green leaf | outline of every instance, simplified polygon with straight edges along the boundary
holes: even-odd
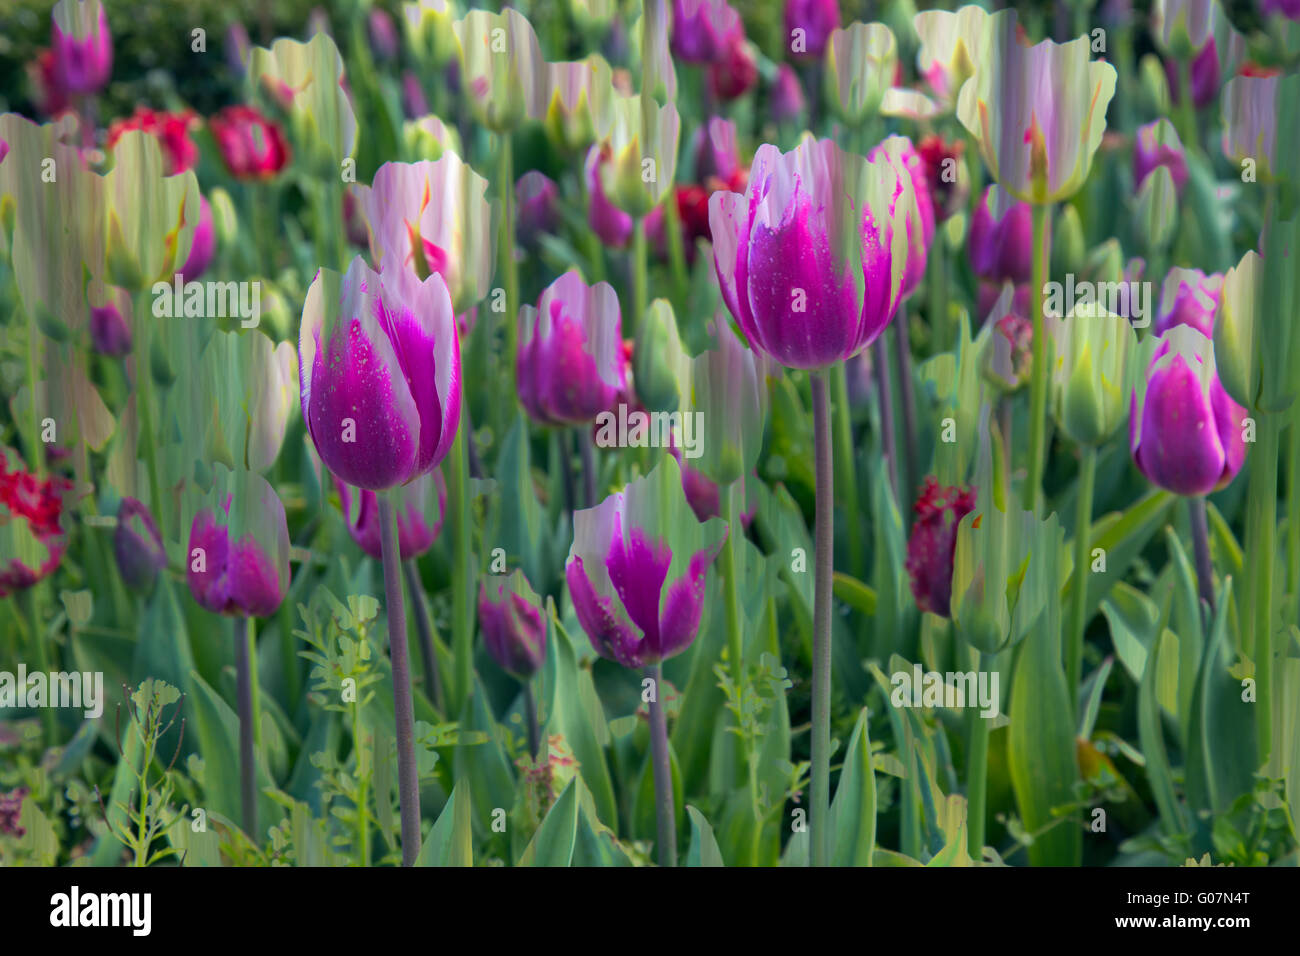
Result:
[[[842,572],[835,572],[833,576],[833,593],[835,597],[864,615],[871,617],[875,615],[877,601],[875,592],[867,585],[847,574]]]
[[[487,694],[479,680],[475,676],[474,691],[463,707],[459,724],[459,742],[454,753],[454,777],[458,782],[473,780],[475,785],[470,795],[478,824],[485,830],[490,828],[494,809],[511,807],[515,798],[515,778],[500,739],[499,730],[489,708]]]
[[[208,685],[196,671],[191,671],[189,677],[193,692],[186,700],[199,743],[198,750],[204,761],[206,808],[235,821],[243,820],[240,797],[240,767],[238,753],[239,720],[234,711],[219,694]],[[260,759],[256,763],[259,826],[268,827],[281,816],[277,805],[263,792],[274,785]],[[260,843],[264,836],[258,835],[254,838]]]
[[[1152,644],[1140,685],[1138,719],[1139,739],[1146,764],[1145,770],[1160,817],[1161,826],[1167,836],[1174,836],[1186,832],[1186,823],[1181,806],[1177,799],[1161,727],[1161,719],[1156,693],[1156,676],[1161,646],[1174,636],[1167,631]]]
[[[721,867],[725,865],[711,827],[702,813],[693,806],[687,805],[686,810],[691,828],[691,839],[686,861],[687,867]]]
[[[830,826],[835,842],[831,863],[835,866],[871,866],[876,834],[876,791],[867,719],[867,710],[863,707],[860,711],[845,752],[843,766],[830,810]]]
[[[462,779],[457,782],[445,806],[423,844],[417,863],[421,866],[462,867],[471,867],[473,863],[472,830],[471,821],[473,804],[470,794],[471,787],[468,779]]]
[[[1155,533],[1167,520],[1177,497],[1170,492],[1154,489],[1117,517],[1107,516],[1094,523],[1091,544],[1093,549],[1103,548],[1106,558],[1106,570],[1088,574],[1088,591],[1084,614],[1089,619],[1096,613],[1101,603],[1115,584],[1123,579],[1129,568]],[[1068,607],[1074,580],[1072,576],[1062,589],[1061,604]]]
[[[578,787],[581,783],[576,775],[568,784],[547,813],[518,862],[517,866],[556,867],[566,867],[572,864],[576,843],[579,815]]]

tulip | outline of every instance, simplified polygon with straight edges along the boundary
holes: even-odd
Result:
[[[973,510],[976,501],[975,490],[939,486],[934,475],[928,475],[921,493],[913,507],[916,516],[909,537],[905,564],[913,595],[920,610],[948,618],[950,614],[953,565],[958,525],[962,518]]]
[[[1160,165],[1168,168],[1176,187],[1180,192],[1187,181],[1188,173],[1183,147],[1173,126],[1168,120],[1163,118],[1139,128],[1135,136],[1133,176],[1135,185],[1140,187],[1150,173]]]
[[[1018,200],[1042,205],[1063,200],[1077,192],[1089,175],[1092,159],[1104,133],[1106,110],[1115,89],[1116,71],[1108,62],[1091,61],[1089,41],[1085,37],[1062,44],[1046,41],[1027,47],[1017,38],[1015,16],[990,18],[991,34],[987,60],[980,60],[972,80],[962,87],[957,104],[958,118],[975,139],[992,177]]]
[[[702,183],[714,178],[728,183],[741,169],[736,136],[735,122],[719,117],[711,117],[706,124],[698,128],[692,139],[690,150],[694,158],[695,179]]]
[[[742,33],[728,41],[718,59],[709,64],[707,75],[709,90],[714,99],[723,102],[733,101],[741,97],[756,84],[758,77],[757,63]]]
[[[840,26],[839,0],[786,0],[783,15],[786,39],[791,45],[791,51],[797,58],[820,59],[828,45],[830,34]]]
[[[215,252],[215,232],[211,208],[206,198],[200,197],[200,213],[189,255],[180,271],[187,281],[200,277],[210,263]]]
[[[307,429],[326,467],[349,484],[376,491],[405,484],[436,466],[449,450],[461,417],[461,378],[459,344],[450,297],[441,276],[431,275],[422,282],[396,264],[376,274],[357,256],[345,275],[322,268],[307,291],[299,343],[302,412]]]
[[[246,471],[231,472],[218,464],[219,480],[210,500],[195,513],[190,527],[187,550],[187,584],[197,604],[214,613],[243,617],[266,617],[276,611],[287,592],[289,581],[289,539],[283,506],[270,485],[258,473]]]
[[[597,126],[603,127],[606,121],[602,119],[613,94],[612,73],[608,63],[597,53],[584,60],[547,64],[548,78],[548,104],[545,111],[544,126],[551,139],[565,150],[574,151],[586,148],[593,141]]]
[[[607,166],[610,160],[609,147],[596,144],[588,152],[584,167],[584,175],[588,192],[588,221],[591,228],[607,246],[623,247],[631,236],[634,226],[633,218],[609,201],[604,188],[601,173],[602,167]]]
[[[847,28],[832,30],[827,45],[825,79],[825,91],[827,100],[835,115],[851,126],[859,126],[877,111],[887,90],[891,87],[897,64],[897,43],[892,31],[884,24],[855,22]]]
[[[446,513],[447,488],[440,468],[422,474],[409,483],[394,490],[397,496],[396,519],[400,558],[404,561],[414,559],[428,551],[439,535]],[[382,559],[377,497],[374,491],[353,488],[336,476],[332,475],[348,531],[355,543],[369,556],[376,560]]]
[[[190,133],[199,124],[196,116],[190,109],[172,113],[155,111],[143,106],[138,106],[131,118],[114,121],[108,131],[107,147],[111,151],[125,132],[134,129],[144,130],[158,140],[167,161],[167,175],[173,175],[195,167],[199,158],[198,146],[190,139]]]
[[[57,66],[54,52],[48,48],[37,51],[35,58],[26,65],[26,70],[33,93],[32,97],[37,113],[50,117],[56,116],[69,108],[71,104],[69,93],[63,86],[57,71]]]
[[[1008,284],[1003,289],[981,334],[977,345],[981,358],[981,370],[985,379],[1002,392],[1015,392],[1029,381],[1032,370],[1033,323],[1027,317],[1028,298]]]
[[[370,45],[376,60],[387,61],[395,59],[398,52],[398,38],[393,18],[385,11],[378,8],[372,8],[367,15],[367,29]]]
[[[679,462],[682,472],[682,487],[692,511],[700,523],[714,518],[724,518],[719,484],[686,462]],[[747,480],[744,476],[739,481],[739,493],[742,504],[737,516],[743,529],[749,528],[757,512],[759,501],[755,489],[758,479],[754,476]],[[674,454],[679,454],[675,448]]]
[[[637,397],[647,410],[666,412],[684,411],[690,391],[691,358],[681,340],[673,307],[668,300],[660,298],[652,302],[638,328],[632,351],[631,375],[635,384]]]
[[[13,449],[0,448],[0,599],[29,588],[55,571],[67,547],[67,535],[62,518],[64,502],[72,487],[71,483],[59,477],[41,478],[24,470],[22,460]]]
[[[403,126],[403,138],[409,150],[429,160],[440,160],[446,152],[450,152],[460,155],[463,150],[458,131],[455,126],[448,126],[438,116],[427,114],[405,122]]]
[[[451,151],[437,160],[412,163],[387,162],[376,172],[372,187],[355,187],[371,227],[371,255],[381,272],[400,268],[423,280],[434,273],[444,280],[458,314],[486,296],[491,275],[491,217],[486,195],[487,182]]]
[[[640,95],[626,96],[616,95],[611,102],[608,127],[597,132],[609,147],[609,162],[596,165],[603,191],[613,204],[636,219],[642,218],[669,193],[674,179],[681,117],[672,101],[660,107],[651,98],[648,113],[644,108],[645,102]],[[646,177],[646,162],[653,162],[653,177]]]
[[[909,246],[909,251],[903,282],[902,297],[907,298],[916,289],[924,275],[928,251],[933,237],[935,226],[935,210],[928,186],[925,161],[906,137],[886,141],[874,148],[868,156],[869,161],[896,162],[895,172],[910,179],[915,202],[905,213],[905,223]],[[891,151],[890,143],[898,143],[898,149]]]
[[[412,50],[418,60],[434,70],[440,69],[456,56],[457,40],[453,27],[456,5],[448,0],[419,0],[403,4],[405,32]]]
[[[972,216],[968,244],[968,253],[973,273],[982,278],[999,284],[1008,281],[1021,285],[1030,281],[1032,268],[1032,209],[1027,203],[1015,201],[1004,191],[992,186],[986,189]]]
[[[408,120],[414,120],[429,113],[429,108],[420,79],[413,71],[408,70],[403,72],[401,77],[403,113]]]
[[[478,615],[485,645],[495,662],[506,672],[525,684],[542,667],[546,654],[546,626],[539,606],[540,600],[521,571],[517,569],[508,576],[487,576],[481,581],[478,602]]]
[[[686,262],[692,265],[695,259],[697,242],[701,239],[710,240],[708,203],[712,191],[697,185],[686,185],[674,188],[674,196]],[[665,229],[665,205],[654,207],[645,219],[646,236],[660,261],[667,261],[669,257],[669,238]]]
[[[916,148],[924,164],[924,173],[936,220],[941,223],[966,207],[969,190],[969,177],[963,157],[965,143],[960,140],[948,140],[938,135],[931,134],[922,138]]]
[[[525,118],[542,119],[547,105],[547,73],[539,42],[531,24],[523,15],[507,7],[501,14],[474,9],[451,25],[459,42],[461,76],[475,119],[494,132],[505,132],[515,129]]]
[[[116,562],[123,581],[134,590],[146,592],[152,588],[159,572],[167,566],[167,556],[158,527],[146,506],[135,498],[124,497],[119,506],[113,543]]]
[[[1190,69],[1191,79],[1192,103],[1198,110],[1213,102],[1218,92],[1221,76],[1220,59],[1216,42],[1212,37],[1202,50],[1192,60]],[[1172,98],[1175,103],[1182,101],[1181,85],[1176,62],[1167,59],[1164,64],[1167,81]]]
[[[796,72],[787,64],[780,64],[771,90],[769,103],[771,114],[777,123],[795,123],[802,116],[806,107],[804,94]]]
[[[558,205],[559,190],[555,182],[541,172],[531,171],[519,178],[515,185],[516,201],[518,210],[517,231],[518,242],[527,247],[535,247],[541,234],[553,234],[559,229],[560,219]]]
[[[1175,268],[1171,269],[1163,285],[1160,305],[1153,329],[1154,335],[1161,336],[1175,326],[1184,325],[1192,327],[1208,338],[1213,338],[1215,317],[1222,287],[1223,277],[1216,274],[1206,275],[1199,270]]]
[[[52,49],[54,57],[54,67],[60,86],[68,92],[83,95],[95,93],[107,83],[112,70],[113,46],[106,15],[100,0],[59,0],[52,11]]]
[[[1192,325],[1176,325],[1164,334],[1147,371],[1145,389],[1132,391],[1130,419],[1130,446],[1135,464],[1150,481],[1169,491],[1186,496],[1204,495],[1227,486],[1243,465],[1245,454],[1244,431],[1247,412],[1229,397],[1218,380],[1211,341]]]
[[[1261,0],[1259,7],[1260,16],[1266,18],[1274,15],[1278,15],[1290,21],[1300,21],[1300,0]]]
[[[724,0],[673,0],[671,50],[674,56],[685,62],[699,64],[711,64],[724,54],[728,46],[737,36],[743,39],[743,24],[738,13]]]
[[[1126,410],[1123,398],[1135,376],[1135,358],[1138,346],[1135,332],[1128,319],[1097,308],[1081,308],[1062,319],[1051,314],[1047,318],[1047,333],[1055,345],[1055,364],[1052,377],[1052,395],[1055,414],[1064,432],[1079,445],[1100,446],[1122,423]]]
[[[534,419],[545,424],[579,424],[593,420],[597,414],[610,408],[619,390],[626,385],[626,373],[621,358],[621,319],[617,295],[608,283],[601,282],[589,287],[576,270],[570,270],[544,290],[536,308],[525,304],[518,317],[519,345],[516,368],[521,403]]]
[[[225,38],[224,47],[227,64],[235,74],[242,76],[246,71],[251,49],[251,41],[246,28],[240,21],[235,20],[227,28]]]
[[[209,119],[209,127],[226,167],[235,178],[243,180],[263,180],[272,178],[289,163],[290,150],[278,124],[266,117],[255,108],[247,105],[233,105],[224,108]]]
[[[768,144],[758,149],[745,194],[717,191],[710,198],[710,225],[714,243],[715,266],[724,301],[752,346],[788,367],[818,369],[842,361],[874,341],[897,311],[907,264],[907,234],[900,217],[914,204],[911,177],[901,176],[890,163],[869,160],[841,151],[831,140],[806,141],[787,154]]]
[[[252,88],[275,107],[285,112],[294,135],[294,142],[315,172],[337,181],[341,162],[352,155],[356,147],[357,124],[346,88],[342,57],[328,32],[317,32],[305,43],[281,36],[268,48],[254,47],[250,54],[249,81]]]
[[[1248,161],[1260,182],[1275,182],[1295,176],[1296,158],[1300,153],[1300,126],[1291,121],[1286,104],[1293,105],[1300,94],[1300,78],[1293,74],[1285,77],[1273,76],[1262,77],[1236,76],[1225,85],[1221,102],[1221,110],[1224,128],[1222,148],[1224,154],[1240,171]]]
[[[133,338],[130,325],[119,308],[119,303],[111,299],[101,306],[92,306],[90,316],[90,333],[93,350],[102,355],[119,358],[131,354]],[[129,312],[130,307],[129,298],[124,303]]]
[[[994,31],[993,26],[999,19],[1014,18],[1014,13],[989,13],[976,5],[964,5],[956,11],[928,10],[918,13],[914,18],[914,25],[921,42],[917,55],[918,71],[932,90],[950,109],[955,107],[958,94],[980,63],[986,62],[987,49]]]

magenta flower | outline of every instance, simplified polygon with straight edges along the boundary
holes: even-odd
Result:
[[[209,119],[208,125],[225,165],[233,177],[243,180],[263,180],[272,178],[289,163],[290,155],[289,146],[278,124],[265,116],[253,107],[245,105],[232,105],[224,108]]]
[[[1247,412],[1227,395],[1218,378],[1211,340],[1191,325],[1175,325],[1164,334],[1148,369],[1143,394],[1133,391],[1130,405],[1130,447],[1136,466],[1150,481],[1164,489],[1185,496],[1204,495],[1227,486],[1240,469],[1246,456],[1243,430]]]
[[[968,252],[972,269],[978,277],[1000,284],[1008,280],[1018,285],[1030,281],[1032,269],[1032,211],[1029,204],[1015,200],[1008,194],[993,185],[986,189],[973,214],[968,240]]]
[[[1134,144],[1134,163],[1133,172],[1135,189],[1140,187],[1148,175],[1162,165],[1168,168],[1176,189],[1181,192],[1188,178],[1188,170],[1182,145],[1172,124],[1163,118],[1138,128]]]
[[[711,177],[725,183],[731,181],[741,168],[735,122],[716,116],[710,118],[706,124],[698,128],[692,140],[691,151],[694,157],[696,183],[707,183]]]
[[[786,0],[784,11],[785,41],[790,44],[793,54],[798,58],[819,59],[825,51],[831,32],[840,27],[841,21],[838,0]],[[803,31],[798,37],[803,43],[797,43],[795,30]]]
[[[510,576],[489,575],[481,581],[478,602],[479,623],[485,645],[495,662],[505,671],[521,681],[526,681],[541,668],[546,656],[546,628],[538,598],[521,570],[516,569]]]
[[[599,506],[574,513],[574,539],[566,567],[566,580],[577,618],[598,654],[633,669],[656,664],[683,651],[694,640],[699,629],[707,571],[726,538],[727,526],[716,518],[700,524],[691,513],[682,489],[679,469],[672,456],[665,456],[650,474],[629,484],[625,490],[607,497]]]
[[[546,424],[578,424],[593,420],[597,414],[610,408],[621,390],[626,387],[626,373],[622,355],[621,316],[616,292],[605,281],[589,287],[576,270],[570,270],[543,291],[537,307],[522,306],[518,319],[519,329],[516,371],[521,402],[533,419]]]
[[[738,321],[751,346],[786,366],[808,369],[823,368],[855,354],[879,335],[897,312],[908,262],[907,214],[916,209],[911,179],[892,162],[867,160],[839,149],[831,140],[806,140],[788,154],[767,143],[757,151],[744,195],[718,190],[708,200],[715,266],[725,304]]]
[[[590,226],[603,242],[610,246],[621,247],[626,244],[632,233],[634,224],[632,216],[617,207],[608,199],[603,186],[599,168],[612,161],[608,145],[595,144],[589,149],[584,166],[584,173],[588,194],[588,220]]]
[[[1275,13],[1291,21],[1300,21],[1300,0],[1261,0],[1259,10],[1261,17],[1266,19]]]
[[[112,39],[104,9],[99,0],[61,0],[55,5],[52,15],[52,48],[55,75],[60,87],[67,92],[85,95],[97,92],[107,83],[112,70],[113,56]]]
[[[907,138],[901,136],[901,145],[892,158],[888,149],[889,139],[875,147],[869,154],[870,161],[895,162],[897,174],[910,177],[916,201],[914,208],[905,215],[909,251],[903,282],[902,297],[907,298],[918,287],[925,272],[926,262],[935,227],[935,210],[929,187],[926,161]]]
[[[289,540],[284,508],[271,486],[257,472],[245,471],[232,472],[219,464],[212,491],[191,522],[187,550],[187,583],[196,602],[210,612],[240,617],[264,617],[276,612],[289,586]]]
[[[386,11],[378,8],[372,8],[367,17],[367,32],[373,54],[378,61],[389,61],[396,58],[399,50],[399,39],[396,27],[392,18]]]
[[[1192,102],[1196,108],[1200,109],[1213,102],[1218,92],[1221,76],[1221,65],[1216,41],[1212,36],[1204,47],[1194,58],[1191,65]],[[1166,76],[1171,96],[1174,102],[1180,102],[1182,98],[1180,77],[1176,61],[1167,58],[1164,63]]]
[[[1176,268],[1170,270],[1163,285],[1160,305],[1153,328],[1154,335],[1162,335],[1177,325],[1186,325],[1194,328],[1207,338],[1213,339],[1215,316],[1218,306],[1224,278],[1218,274],[1206,275],[1199,270]]]
[[[713,62],[724,53],[730,40],[737,34],[743,35],[743,24],[738,13],[724,0],[673,0],[671,47],[673,55],[685,62],[703,64]]]
[[[200,213],[189,255],[180,271],[186,281],[196,280],[202,275],[211,261],[215,252],[215,232],[211,208],[206,198],[200,196]]]
[[[798,76],[788,64],[781,64],[772,86],[769,103],[773,118],[779,123],[795,122],[801,117],[805,109],[805,98]]]
[[[130,354],[133,342],[133,335],[129,324],[120,311],[118,304],[110,299],[104,305],[92,307],[90,313],[90,333],[92,346],[95,352],[110,357],[123,357]]]
[[[397,490],[398,502],[395,508],[400,558],[406,560],[417,557],[427,551],[437,539],[445,518],[447,495],[446,483],[439,468],[423,474]],[[365,553],[376,560],[382,560],[382,555],[377,496],[374,491],[354,488],[331,474],[339,499],[349,534]]]
[[[21,459],[14,450],[0,447],[0,598],[30,587],[56,570],[67,547],[67,534],[62,516],[65,499],[72,487],[70,481],[57,477],[41,479],[25,470]]]
[[[557,231],[560,221],[558,202],[559,191],[555,182],[539,171],[530,171],[519,178],[515,186],[517,209],[516,237],[521,244],[530,247],[536,245],[539,235],[546,233],[552,234]]]
[[[724,102],[730,102],[741,97],[756,84],[758,77],[757,63],[742,33],[737,33],[728,39],[718,57],[708,65],[707,78],[710,92],[715,99]]]
[[[128,587],[143,592],[151,589],[160,570],[166,567],[167,557],[158,527],[147,507],[136,498],[124,497],[119,506],[113,542],[115,559],[122,578]]]
[[[933,475],[928,475],[920,496],[914,505],[915,518],[907,546],[906,569],[910,579],[911,589],[919,609],[945,617],[950,617],[952,579],[958,524],[976,505],[975,489],[941,488]]]
[[[450,449],[461,415],[461,375],[459,343],[450,297],[441,276],[431,275],[421,282],[399,262],[377,274],[356,256],[345,276],[326,268],[319,271],[306,296],[299,339],[301,398],[304,423],[326,468],[348,483],[374,492],[407,483],[436,466]]]

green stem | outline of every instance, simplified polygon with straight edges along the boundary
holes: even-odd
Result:
[[[507,364],[506,371],[509,381],[514,383],[517,331],[516,317],[519,306],[519,286],[518,269],[514,253],[516,211],[514,197],[514,184],[512,142],[509,132],[498,133],[498,185],[502,208],[502,222],[499,237],[499,266],[505,290],[506,306],[504,323],[505,347],[503,358]],[[517,401],[517,390],[511,386],[509,390],[511,402]]]
[[[852,431],[851,412],[847,386],[847,372],[841,362],[830,369],[831,385],[833,389],[835,462],[835,485],[840,494],[840,502],[847,528],[850,565],[855,578],[866,580],[866,553],[862,538],[861,513],[856,472],[856,457]]]
[[[653,681],[653,696],[649,703],[649,714],[653,778],[656,812],[658,863],[664,867],[675,867],[677,858],[675,812],[665,712],[663,706],[663,696],[664,690],[661,666],[657,664],[646,668],[645,675]]]
[[[150,358],[152,324],[149,319],[152,313],[149,293],[143,292],[137,296],[134,312],[134,350],[136,401],[139,441],[143,443],[150,493],[150,505],[163,542],[167,541],[167,516],[162,498],[155,433],[153,380]]]
[[[1289,453],[1287,468],[1288,479],[1287,494],[1287,580],[1293,582],[1300,581],[1300,400],[1292,405],[1288,447]]]
[[[1259,415],[1258,438],[1253,454],[1248,504],[1255,533],[1253,541],[1248,542],[1249,560],[1246,567],[1254,582],[1253,647],[1256,671],[1259,760],[1264,763],[1272,752],[1272,600],[1275,550],[1277,475],[1280,417],[1273,413],[1263,413]]]
[[[42,593],[44,588],[43,582],[38,582],[30,588],[18,592],[19,602],[23,604],[30,623],[33,651],[40,673],[47,675],[51,673],[50,657],[47,645],[47,639],[41,620]],[[57,722],[55,708],[46,706],[41,709],[41,720],[46,736],[46,746],[51,747],[57,745]]]
[[[941,227],[937,227],[930,253],[931,257],[929,281],[931,316],[932,353],[936,354],[954,347],[957,335],[950,322],[948,313],[949,283],[948,259],[944,237],[939,234]]]
[[[248,618],[236,617],[232,619],[234,633],[233,640],[235,649],[237,684],[237,704],[239,723],[240,784],[242,823],[246,834],[257,844],[261,843],[258,835],[254,730],[256,723],[254,712],[254,679],[251,673],[251,638]]]
[[[633,308],[629,321],[624,322],[624,336],[634,337],[648,305],[648,268],[645,220],[642,216],[635,221],[633,237]]]
[[[1192,67],[1190,58],[1181,58],[1179,62],[1179,73],[1180,85],[1177,112],[1180,139],[1186,149],[1199,149],[1192,89]]]
[[[370,773],[363,735],[360,700],[354,700],[352,704],[352,732],[358,787],[356,810],[357,814],[357,844],[359,855],[359,865],[363,867],[369,866],[371,856],[369,838],[368,801],[368,785]]]
[[[1022,491],[1023,508],[1037,513],[1040,498],[1046,427],[1047,374],[1044,311],[1044,285],[1047,265],[1046,240],[1051,211],[1049,205],[1033,205],[1032,212],[1033,248],[1032,265],[1032,276],[1034,304],[1033,315],[1033,354],[1031,391],[1029,460],[1026,483]]]
[[[968,821],[968,849],[971,856],[977,861],[981,859],[985,838],[988,744],[990,730],[989,719],[983,717],[978,709],[972,709],[971,720],[968,763],[968,802],[969,806]],[[988,669],[994,664],[992,656],[979,652],[978,657],[980,671]]]
[[[450,457],[451,465],[445,474],[448,480],[448,493],[451,500],[451,527],[453,548],[452,605],[452,646],[455,677],[448,698],[458,714],[472,692],[472,638],[470,560],[472,531],[468,469],[464,429],[455,438]]]
[[[681,226],[681,222],[674,191],[670,189],[664,200],[665,214],[664,219],[670,264],[673,278],[673,299],[675,308],[680,309],[684,305],[689,285],[689,277]]]
[[[720,511],[728,523],[728,536],[719,558],[725,589],[725,617],[729,668],[738,694],[742,693],[745,681],[742,621],[740,602],[741,552],[740,543],[743,538],[737,482],[719,484]],[[756,756],[753,751],[752,742],[742,734],[737,737],[742,751],[741,757],[747,770],[751,808],[757,808]],[[756,812],[752,824],[757,831],[761,825]],[[737,729],[740,730],[740,717],[736,715]],[[750,860],[748,865],[754,865],[756,861]],[[751,852],[756,848],[751,844]]]
[[[27,464],[32,473],[39,478],[44,477],[46,464],[40,439],[40,409],[37,397],[38,380],[37,373],[38,330],[35,319],[30,312],[24,310],[27,320],[27,336],[26,373],[30,406],[30,438],[27,452],[29,460]]]
[[[833,554],[833,497],[834,493],[827,376],[824,370],[810,372],[813,409],[815,462],[815,553],[814,622],[812,687],[810,866],[827,866],[831,857],[831,838],[829,820],[831,652],[832,648],[831,617]]]
[[[1087,602],[1087,576],[1090,563],[1090,529],[1095,483],[1097,452],[1095,446],[1085,445],[1081,449],[1081,458],[1077,490],[1075,536],[1074,575],[1070,601],[1066,684],[1072,708],[1077,694],[1081,674]]]

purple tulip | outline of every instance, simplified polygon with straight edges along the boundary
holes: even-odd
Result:
[[[1195,107],[1201,109],[1213,102],[1218,94],[1221,76],[1220,60],[1215,39],[1211,36],[1204,48],[1194,58],[1191,65],[1192,100]],[[1171,96],[1174,102],[1180,102],[1182,97],[1179,71],[1175,61],[1167,58],[1164,63],[1166,75]]]
[[[1191,325],[1176,325],[1164,334],[1147,372],[1144,394],[1132,393],[1130,411],[1130,447],[1136,466],[1150,481],[1164,489],[1185,496],[1200,496],[1225,487],[1240,470],[1246,454],[1242,428],[1248,413],[1228,396],[1220,383],[1214,364],[1212,341]]]
[[[803,48],[793,50],[795,56],[818,60],[824,53],[831,33],[841,25],[838,0],[786,0],[784,12],[785,40],[793,45],[793,31],[799,29],[803,31]]]
[[[945,617],[951,617],[950,607],[953,569],[958,523],[976,506],[976,490],[940,487],[934,475],[926,476],[924,488],[913,509],[916,515],[908,542],[905,566],[909,576],[911,589],[919,609]]]
[[[715,266],[725,304],[738,321],[751,346],[790,368],[818,369],[846,359],[874,341],[892,319],[901,300],[902,278],[908,264],[904,217],[916,207],[910,177],[900,174],[893,162],[870,161],[840,150],[831,140],[808,140],[786,154],[768,143],[757,150],[744,195],[720,190],[710,195],[709,208]]]
[[[614,205],[606,195],[601,181],[600,166],[610,161],[609,147],[598,144],[592,146],[585,161],[584,170],[589,202],[588,215],[589,225],[605,244],[615,247],[624,247],[632,233],[634,224],[631,216]]]
[[[670,44],[672,52],[678,59],[688,63],[707,64],[717,59],[726,49],[729,41],[737,32],[743,36],[743,24],[738,13],[723,0],[673,0],[672,31]]]
[[[416,120],[428,114],[429,109],[422,85],[417,74],[412,71],[408,70],[402,73],[402,100],[404,113],[407,119]]]
[[[240,21],[236,20],[229,25],[226,31],[224,46],[225,55],[227,64],[234,73],[241,76],[246,72],[251,46],[250,38],[246,28]]]
[[[378,8],[371,8],[367,18],[368,35],[371,48],[376,59],[380,61],[388,61],[396,58],[399,44],[398,34],[392,18],[386,11]]]
[[[632,669],[657,664],[685,650],[697,635],[705,593],[705,575],[727,536],[726,524],[715,518],[700,524],[691,513],[682,490],[679,467],[671,456],[665,456],[650,474],[629,484],[625,490],[607,497],[599,506],[574,513],[574,538],[566,568],[566,580],[577,618],[598,654]]]
[[[68,92],[84,95],[95,93],[107,83],[112,70],[113,56],[112,40],[105,11],[99,0],[63,0],[55,6],[52,16],[52,47],[55,75],[61,87]]]
[[[621,317],[616,292],[604,281],[588,287],[577,270],[570,270],[545,289],[536,308],[526,304],[519,313],[517,375],[520,400],[533,419],[548,424],[577,424],[592,421],[597,414],[610,408],[621,390],[626,387],[626,374],[622,354]]]
[[[989,186],[973,213],[968,240],[968,250],[972,269],[977,276],[1000,284],[1007,280],[1019,285],[1030,281],[1032,270],[1032,216],[1029,204],[1015,200],[1003,192],[999,195],[995,191],[998,187]],[[999,217],[999,200],[1009,204]]]
[[[133,335],[129,324],[122,314],[117,304],[110,300],[104,306],[91,307],[90,320],[90,331],[92,347],[99,354],[111,357],[123,357],[130,354],[133,343]]]
[[[897,153],[898,173],[910,177],[916,199],[915,210],[906,214],[906,227],[910,250],[904,275],[902,295],[905,299],[917,288],[924,276],[929,247],[932,241],[935,227],[935,209],[930,193],[926,162],[908,138],[902,137],[902,149]],[[869,155],[871,161],[892,161],[883,142],[873,149]]]
[[[289,540],[284,508],[271,486],[257,472],[229,472],[221,466],[211,501],[195,513],[191,524],[187,549],[187,584],[197,603],[211,612],[233,616],[265,617],[275,612],[287,592],[289,581]]]
[[[518,178],[515,188],[518,214],[517,215],[516,235],[520,243],[527,247],[533,247],[542,233],[553,234],[559,228],[558,188],[555,182],[541,172],[531,171]]]
[[[541,668],[546,656],[546,629],[538,598],[521,571],[517,569],[509,576],[490,576],[481,582],[478,600],[478,618],[485,646],[498,666],[521,681],[526,681]]]
[[[377,491],[408,483],[438,465],[450,448],[460,421],[462,388],[459,343],[450,296],[441,276],[433,273],[421,282],[395,258],[390,268],[376,274],[357,256],[344,276],[327,268],[319,271],[309,290],[304,307],[299,344],[302,412],[307,429],[325,466],[341,479],[360,488]]]
[[[1181,192],[1188,178],[1188,170],[1182,145],[1168,120],[1159,120],[1140,127],[1137,131],[1134,144],[1134,166],[1133,171],[1135,188],[1140,188],[1146,177],[1158,167],[1163,166],[1168,168],[1176,189]]]
[[[435,469],[398,488],[399,504],[395,507],[400,558],[405,561],[425,553],[437,539],[445,517],[447,494],[446,484],[439,468]],[[377,495],[374,491],[353,488],[332,474],[349,534],[365,553],[376,560],[382,560],[382,555]]]
[[[201,196],[199,217],[189,255],[180,272],[186,281],[194,280],[201,276],[211,261],[215,252],[215,232],[211,208],[206,198]]]
[[[695,181],[706,184],[712,176],[724,183],[731,181],[740,168],[740,159],[738,150],[735,123],[720,117],[712,117],[705,125],[698,128],[692,142],[692,150],[695,160]]]
[[[1161,301],[1153,329],[1155,335],[1162,335],[1177,325],[1186,325],[1194,328],[1207,338],[1212,339],[1223,279],[1221,275],[1213,274],[1207,276],[1199,270],[1172,268],[1166,278],[1162,291]]]
[[[151,589],[159,571],[166,567],[167,557],[156,522],[144,504],[135,498],[127,497],[120,502],[113,542],[116,561],[123,581],[131,588],[142,592]]]
[[[805,109],[805,98],[798,76],[788,64],[780,64],[770,94],[770,108],[773,118],[779,123],[788,123],[795,122],[802,116]]]
[[[1261,0],[1259,10],[1261,17],[1266,19],[1275,13],[1291,21],[1300,21],[1300,0]]]

